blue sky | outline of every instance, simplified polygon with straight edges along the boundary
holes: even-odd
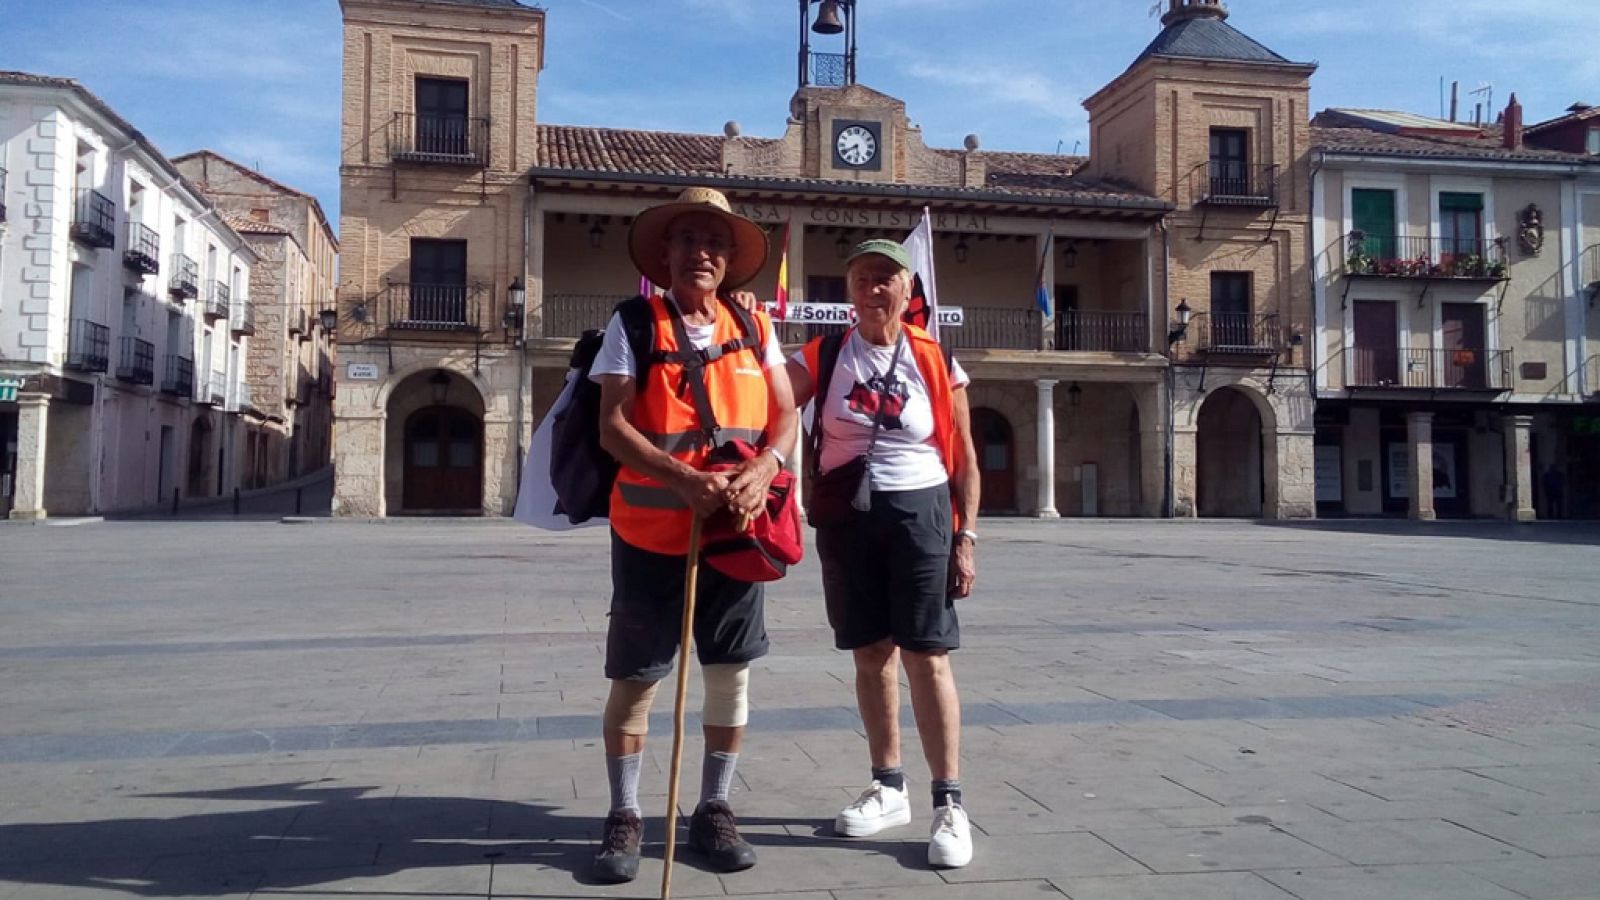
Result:
[[[0,0],[0,68],[79,78],[172,156],[205,146],[260,168],[264,173],[317,195],[337,220],[341,29],[337,0]],[[1148,0],[861,0],[861,82],[903,99],[931,145],[958,147],[967,133],[978,133],[987,149],[1043,152],[1087,150],[1087,122],[1080,101],[1123,70],[1159,30]],[[1592,52],[1591,4],[1569,0],[1345,0],[1340,4],[1231,0],[1232,24],[1291,59],[1322,64],[1313,81],[1313,106],[1385,107],[1437,115],[1440,78],[1462,81],[1464,91],[1492,82],[1497,110],[1515,90],[1532,122],[1560,114],[1573,101],[1600,103],[1600,56]],[[717,133],[732,118],[750,135],[780,135],[795,82],[798,3],[781,0],[547,0],[549,41],[540,88],[540,121]]]

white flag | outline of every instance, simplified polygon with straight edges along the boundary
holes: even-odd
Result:
[[[934,262],[934,240],[933,225],[929,209],[925,206],[922,220],[903,243],[912,261],[914,281],[920,283],[920,293],[914,282],[911,302],[907,312],[917,319],[935,340],[939,340],[939,328],[937,310],[937,293]]]

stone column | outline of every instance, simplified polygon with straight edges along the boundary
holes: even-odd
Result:
[[[34,520],[47,518],[47,512],[44,505],[45,491],[48,411],[50,399],[46,394],[29,393],[18,395],[17,456],[16,463],[14,505],[9,518],[17,520]]]
[[[339,449],[332,511],[335,516],[365,518],[386,516],[384,438],[385,418],[382,414],[358,416],[343,414],[337,418],[334,425],[337,445]]]
[[[1533,417],[1524,415],[1508,415],[1503,418],[1506,484],[1510,488],[1507,507],[1507,517],[1513,521],[1522,522],[1531,522],[1537,519],[1534,503],[1534,481],[1531,454],[1531,433],[1533,425]]]
[[[1412,412],[1407,414],[1408,438],[1408,453],[1410,465],[1409,490],[1409,515],[1412,520],[1431,521],[1437,519],[1434,504],[1433,467],[1432,412]]]
[[[1173,434],[1173,463],[1172,472],[1173,518],[1198,518],[1198,447],[1197,432],[1192,430],[1179,430]]]
[[[1056,482],[1055,467],[1056,432],[1055,425],[1053,391],[1058,382],[1054,380],[1042,379],[1036,381],[1037,395],[1038,491],[1036,516],[1040,518],[1060,518],[1055,503]]]

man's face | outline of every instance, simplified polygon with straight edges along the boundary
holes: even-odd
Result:
[[[848,290],[859,320],[864,324],[880,326],[900,318],[905,311],[909,298],[908,281],[899,265],[886,257],[875,255],[862,256],[851,264],[848,271]]]
[[[684,291],[715,292],[725,278],[733,246],[731,229],[718,217],[712,214],[695,212],[679,216],[670,224],[664,241],[663,258],[670,271],[673,288]]]

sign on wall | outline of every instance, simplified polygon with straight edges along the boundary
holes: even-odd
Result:
[[[1459,496],[1458,475],[1454,443],[1435,443],[1432,450],[1433,492],[1435,499],[1455,499]],[[1396,442],[1389,444],[1389,495],[1392,499],[1409,500],[1410,463],[1408,444]]]
[[[23,383],[21,379],[11,378],[0,378],[0,402],[14,402]]]
[[[380,379],[380,372],[378,364],[368,363],[348,363],[347,368],[347,378],[352,381],[376,381]]]

